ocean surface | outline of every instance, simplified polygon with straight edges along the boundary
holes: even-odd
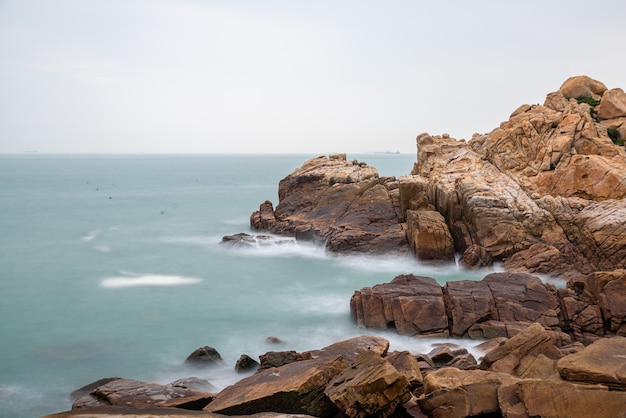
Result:
[[[432,276],[442,283],[450,280],[483,278],[485,272],[465,272],[455,266],[437,267],[421,265],[411,258],[330,256],[321,248],[303,243],[242,249],[219,245],[223,235],[249,231],[249,216],[265,199],[277,203],[278,181],[314,155],[22,155],[0,155],[0,417],[35,417],[72,408],[69,392],[101,378],[115,376],[165,383],[188,376],[204,377],[220,389],[243,377],[234,372],[235,361],[244,353],[254,358],[268,351],[317,349],[346,338],[370,333],[388,338],[393,348],[427,353],[437,340],[403,337],[393,332],[376,332],[356,327],[350,318],[349,301],[354,290],[390,281],[395,275],[409,273]],[[410,174],[415,154],[348,154],[377,168],[381,176]],[[207,345],[216,348],[227,364],[221,368],[205,370],[183,367],[183,360],[196,348]],[[270,335],[283,341],[278,345],[265,342]]]

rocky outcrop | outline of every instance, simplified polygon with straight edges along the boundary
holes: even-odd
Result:
[[[477,339],[490,339],[500,337],[512,337],[533,323],[538,323],[544,328],[552,342],[559,347],[569,346],[573,341],[587,344],[605,336],[624,335],[626,312],[626,269],[612,272],[597,272],[587,277],[580,277],[569,280],[567,288],[558,289],[527,273],[492,273],[480,281],[465,280],[448,282],[441,287],[433,278],[409,275],[398,276],[389,283],[380,284],[355,291],[350,302],[352,317],[359,327],[378,329],[394,328],[399,334],[427,336],[449,336]]]
[[[408,250],[405,226],[401,221],[399,214],[399,198],[398,183],[395,178],[381,178],[375,168],[356,161],[347,161],[345,153],[311,159],[279,182],[279,202],[274,210],[272,202],[267,201],[260,205],[259,210],[251,215],[251,225],[252,229],[324,243],[328,250],[335,252],[396,253],[406,254]]]

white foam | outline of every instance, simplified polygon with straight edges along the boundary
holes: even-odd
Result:
[[[100,287],[107,288],[121,288],[143,286],[174,286],[194,284],[201,282],[203,279],[189,277],[162,275],[153,275],[150,274],[146,275],[142,275],[135,277],[111,277],[101,280]]]

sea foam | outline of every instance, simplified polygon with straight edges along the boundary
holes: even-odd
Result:
[[[172,286],[185,285],[199,283],[203,279],[189,277],[162,275],[153,275],[149,274],[133,277],[111,277],[103,279],[100,283],[100,286],[104,288],[121,288],[143,286]]]

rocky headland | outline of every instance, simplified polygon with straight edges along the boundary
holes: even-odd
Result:
[[[250,217],[251,226],[259,235],[237,234],[225,237],[222,244],[252,246],[286,238],[315,241],[333,253],[412,254],[423,263],[458,263],[466,269],[478,269],[498,263],[507,271],[488,274],[480,281],[462,280],[440,285],[435,279],[407,273],[375,286],[356,290],[349,302],[354,323],[362,329],[390,330],[413,337],[457,337],[485,340],[473,354],[451,343],[439,346],[429,353],[391,352],[386,338],[365,335],[306,352],[269,352],[255,360],[243,355],[239,366],[249,374],[236,383],[218,392],[209,382],[191,378],[163,385],[113,377],[75,391],[73,410],[49,417],[146,416],[373,417],[626,417],[626,153],[623,146],[626,135],[626,93],[585,76],[570,78],[542,104],[520,106],[497,128],[486,134],[476,134],[468,141],[424,133],[417,136],[417,159],[412,172],[399,178],[379,176],[377,169],[339,154],[311,159],[279,182],[277,206],[266,200]],[[221,361],[221,357],[210,347],[201,347],[187,361]],[[542,279],[549,276],[563,284],[558,287]]]

